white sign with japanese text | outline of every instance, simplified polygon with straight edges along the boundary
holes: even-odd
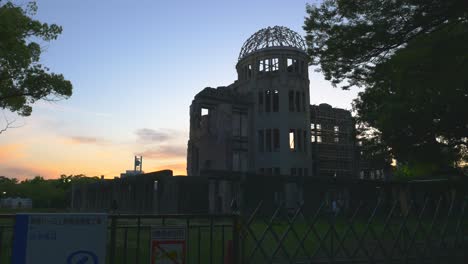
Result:
[[[107,231],[107,214],[17,214],[16,216],[12,264],[19,264],[104,264],[105,260]]]
[[[186,250],[186,230],[185,226],[153,226],[151,230],[151,264],[185,264]]]

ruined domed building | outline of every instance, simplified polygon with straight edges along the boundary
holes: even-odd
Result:
[[[276,26],[263,29],[251,36],[242,47],[236,67],[238,75],[237,81],[226,87],[206,88],[196,95],[190,108],[190,139],[188,143],[188,152],[187,165],[188,175],[200,175],[201,170],[221,170],[247,172],[271,175],[309,175],[311,171],[309,97],[308,60],[305,43],[301,36],[288,28]]]
[[[201,175],[202,171],[215,170],[252,173],[266,175],[319,176],[350,177],[355,174],[354,124],[349,111],[334,108],[326,104],[311,107],[309,97],[308,59],[305,42],[299,34],[285,27],[276,26],[262,29],[251,36],[242,46],[236,67],[238,79],[227,87],[206,88],[196,95],[190,108],[190,138],[188,143],[187,170],[188,175]]]

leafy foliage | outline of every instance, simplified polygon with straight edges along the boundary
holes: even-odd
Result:
[[[313,65],[319,65],[327,80],[331,80],[334,85],[342,84],[345,80],[349,82],[341,87],[346,89],[354,85],[367,85],[368,81],[373,82],[372,78],[368,79],[376,66],[392,57],[396,50],[403,48],[416,37],[459,24],[466,25],[468,17],[468,2],[461,0],[381,0],[360,1],[339,0],[324,0],[320,6],[307,5],[307,15],[304,27],[307,33],[306,39],[308,46],[308,51]]]
[[[32,199],[34,208],[45,208],[66,209],[70,204],[70,198],[72,185],[75,184],[90,183],[99,181],[99,177],[89,177],[81,174],[79,175],[62,175],[57,179],[45,179],[41,176],[37,176],[32,179],[28,179],[21,182],[14,178],[8,178],[0,175],[0,197],[15,197],[30,198]]]
[[[383,131],[383,139],[392,147],[392,151],[400,160],[412,163],[423,162],[429,164],[436,165],[435,171],[467,157],[464,151],[467,145],[468,127],[468,108],[466,104],[468,100],[468,55],[466,47],[468,47],[468,26],[461,25],[418,37],[394,55],[391,59],[377,66],[374,75],[375,82],[372,87],[360,93],[359,97],[355,102],[355,107],[360,119]]]
[[[9,110],[23,116],[29,116],[32,111],[31,104],[41,99],[51,100],[66,99],[72,95],[72,84],[61,74],[51,73],[48,68],[40,64],[41,46],[37,41],[48,42],[57,38],[62,33],[62,27],[55,24],[42,23],[31,18],[37,10],[36,4],[32,1],[25,9],[10,2],[3,3],[0,1],[0,108]]]
[[[386,143],[382,141],[382,136],[380,132],[374,129],[366,127],[361,124],[357,130],[357,136],[359,139],[359,148],[361,153],[360,155],[361,161],[366,163],[366,167],[373,170],[378,169],[390,170],[391,165],[392,161],[392,155],[390,152]]]
[[[396,159],[405,166],[405,175],[423,174],[428,175],[449,171],[467,158],[468,132],[468,71],[468,2],[463,0],[396,0],[364,1],[326,0],[319,6],[308,6],[307,11],[310,16],[306,19],[304,28],[307,32],[307,38],[312,64],[319,65],[325,76],[334,85],[346,89],[356,85],[366,88],[353,103],[360,123],[379,132],[381,138]]]

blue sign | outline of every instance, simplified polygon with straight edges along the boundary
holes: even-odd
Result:
[[[107,232],[107,215],[103,214],[17,214],[15,223],[12,264],[41,264],[45,263],[56,264],[105,264],[105,256]]]
[[[67,259],[67,264],[97,264],[99,263],[98,258],[95,254],[89,251],[79,251],[72,253]]]

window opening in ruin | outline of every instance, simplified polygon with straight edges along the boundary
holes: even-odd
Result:
[[[263,99],[263,92],[258,92],[258,108],[259,112],[263,112],[263,106],[264,108],[263,104],[264,100]]]
[[[302,150],[303,144],[301,135],[302,130],[301,129],[297,129],[296,132],[297,144],[298,142],[297,146],[298,144],[298,151],[302,151],[303,149]]]
[[[316,130],[321,130],[321,124],[316,124]]]
[[[313,123],[311,123],[311,127],[310,125],[311,130],[315,129],[315,124]]]
[[[313,144],[316,140],[316,137],[313,135],[311,135],[311,141]]]
[[[300,92],[296,91],[295,106],[297,112],[300,112],[301,111],[300,100]]]
[[[290,129],[289,136],[289,142],[290,150],[294,151],[296,148],[295,135],[295,131],[294,129]]]
[[[296,70],[294,69],[296,62],[296,60],[291,58],[288,58],[287,61],[287,71],[289,72],[293,72]]]
[[[339,143],[339,137],[335,137],[334,140],[335,143]]]
[[[296,176],[296,168],[292,168],[290,169],[291,173],[290,172],[291,176]]]
[[[274,129],[273,132],[273,150],[276,152],[278,152],[280,148],[279,129]]]
[[[260,152],[264,152],[264,130],[259,130],[258,133],[258,151]]]
[[[289,91],[288,97],[289,99],[289,110],[290,112],[294,112],[294,91]]]
[[[250,63],[247,68],[247,77],[250,79],[252,76],[252,66]]]
[[[260,60],[259,63],[259,73],[263,73],[265,70],[265,64],[264,66],[265,61],[264,60]]]
[[[240,136],[245,137],[249,136],[248,135],[248,118],[247,113],[243,112],[241,113],[240,114]]]
[[[334,126],[334,131],[335,133],[339,132],[339,126]]]
[[[266,150],[267,152],[271,152],[272,150],[272,146],[271,144],[272,140],[271,129],[266,129]]]
[[[264,71],[266,72],[270,72],[271,70],[271,60],[269,59],[265,59],[264,62]]]
[[[305,94],[306,93],[302,92],[302,111],[305,112],[306,102]]]
[[[316,139],[317,143],[321,143],[322,141],[322,137],[321,136],[317,136]]]
[[[270,112],[271,108],[271,92],[272,91],[268,90],[266,91],[265,92],[265,112]]]
[[[239,171],[239,158],[240,160],[239,153],[237,152],[233,152],[232,161],[232,170],[235,171]]]
[[[279,92],[278,90],[274,90],[273,95],[273,112],[278,112],[279,110]]]
[[[240,171],[245,172],[246,172],[248,168],[247,169],[248,165],[247,158],[247,153],[246,151],[242,151],[241,153],[240,151]]]
[[[208,108],[201,108],[201,116],[208,116],[210,111],[209,110]]]
[[[205,160],[204,165],[204,169],[211,169],[211,165],[212,161],[210,160]]]
[[[279,70],[279,62],[278,58],[272,58],[271,61],[270,71],[274,72]]]
[[[300,73],[299,62],[299,60],[294,59],[293,62],[293,69],[294,69],[293,71],[297,73]]]
[[[280,175],[280,168],[276,167],[274,169],[274,175]]]
[[[156,191],[158,190],[158,180],[154,180],[153,185],[153,190]]]
[[[232,116],[232,135],[235,137],[239,137],[241,132],[241,120],[240,113],[236,112],[234,112]]]

